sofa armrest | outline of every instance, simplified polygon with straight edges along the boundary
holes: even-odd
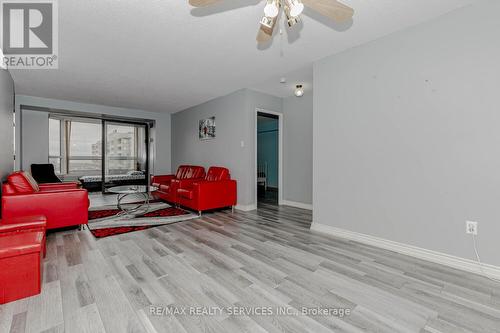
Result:
[[[46,191],[63,190],[78,189],[82,186],[80,182],[65,182],[63,183],[51,183],[39,184],[40,191]]]
[[[72,189],[74,190],[38,192],[30,194],[3,195],[2,200],[2,219],[11,220],[19,216],[38,215],[43,215],[47,217],[47,228],[51,228],[56,225],[61,221],[65,223],[75,223],[72,225],[86,224],[88,219],[88,211],[89,201],[87,191],[83,189]]]
[[[193,183],[193,187],[198,200],[199,204],[202,209],[214,207],[219,207],[236,205],[237,201],[237,184],[235,180],[223,180],[219,181],[205,181],[197,182]]]
[[[151,183],[168,184],[175,178],[175,175],[157,175],[151,177]]]

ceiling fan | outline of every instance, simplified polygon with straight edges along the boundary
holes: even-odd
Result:
[[[264,43],[271,40],[275,26],[282,8],[285,15],[288,26],[291,27],[300,22],[300,15],[306,6],[322,15],[340,23],[350,20],[354,14],[354,10],[348,6],[336,0],[265,0],[266,4],[264,8],[264,15],[260,22],[260,27],[256,38],[258,43]],[[189,5],[196,7],[205,7],[224,1],[222,0],[189,0]]]

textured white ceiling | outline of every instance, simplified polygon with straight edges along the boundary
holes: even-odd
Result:
[[[264,3],[257,0],[227,0],[221,5],[203,9],[195,9],[189,6],[186,0],[59,0],[59,70],[12,70],[17,93],[21,94],[162,112],[175,112],[241,88],[252,87],[266,80],[309,65],[315,60],[377,38],[405,27],[417,24],[478,0],[343,0],[356,10],[354,21],[346,25],[338,26],[307,9],[303,17],[303,24],[291,34],[285,27],[283,35],[277,35],[271,45],[258,49],[255,38]]]

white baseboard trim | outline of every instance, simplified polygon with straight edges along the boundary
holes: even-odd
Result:
[[[252,204],[246,205],[237,204],[235,207],[236,210],[245,211],[245,212],[248,211],[256,210],[257,209],[257,205],[256,204]]]
[[[334,236],[378,247],[432,262],[478,274],[483,275],[479,263],[475,261],[447,254],[418,247],[363,234],[342,229],[318,223],[313,222],[310,229],[317,232]],[[500,267],[483,263],[482,269],[488,276],[496,279],[500,279]]]
[[[286,200],[284,200],[279,204],[298,208],[309,210],[313,210],[313,208],[312,204],[309,204],[298,202]]]

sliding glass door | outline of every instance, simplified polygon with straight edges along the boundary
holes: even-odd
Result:
[[[149,123],[137,123],[124,121],[74,117],[53,114],[49,119],[49,163],[53,164],[56,173],[65,180],[79,180],[84,188],[92,192],[99,192],[106,193],[110,187],[126,185],[148,185],[149,155]]]
[[[106,192],[110,187],[126,185],[147,185],[148,167],[148,126],[144,124],[137,124],[125,122],[118,122],[103,120],[103,137],[105,138],[102,149],[105,153],[104,155],[102,168],[103,174],[103,191]]]

